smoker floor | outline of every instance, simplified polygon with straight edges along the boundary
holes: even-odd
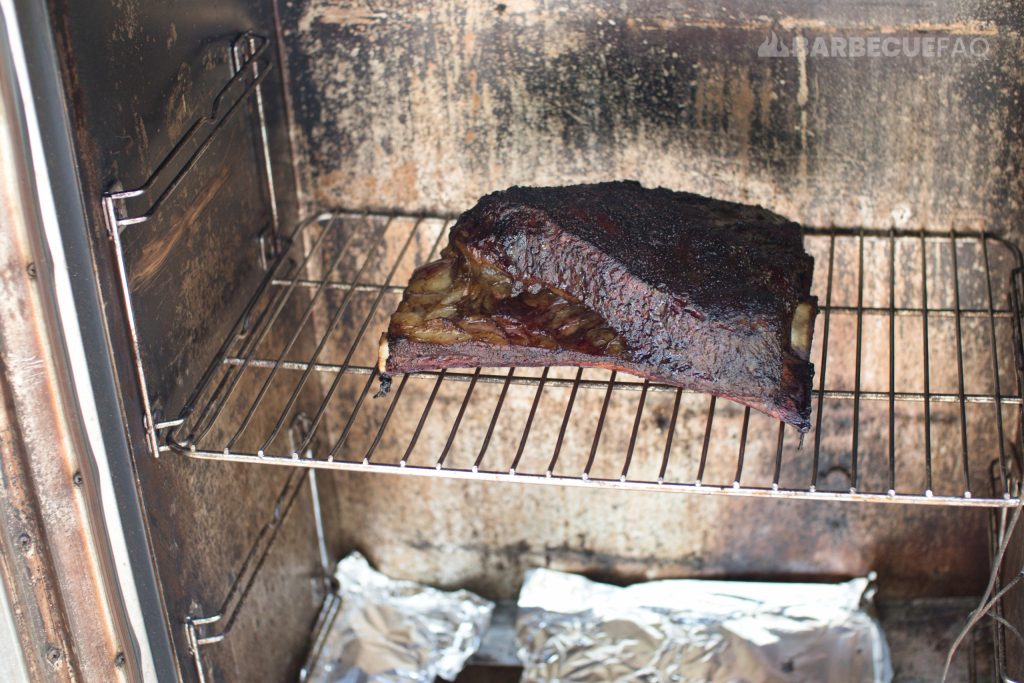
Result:
[[[976,598],[949,598],[891,602],[882,602],[879,606],[879,617],[890,646],[895,675],[893,683],[932,683],[941,680],[946,654],[968,614],[977,604]],[[457,679],[457,683],[513,683],[519,680],[521,669],[515,657],[514,602],[500,603],[480,650]],[[987,683],[996,679],[993,670],[993,649],[990,629],[978,629],[974,640],[968,640],[954,661],[947,683]]]
[[[467,369],[399,376],[387,397],[376,400],[376,343],[414,268],[434,257],[447,238],[448,218],[334,212],[301,224],[179,418],[160,424],[167,449],[195,457],[231,461],[465,479],[729,495],[977,506],[1014,506],[1022,502],[1012,482],[1021,408],[1021,254],[1015,245],[983,233],[935,233],[808,228],[804,245],[816,259],[814,289],[821,303],[811,356],[816,368],[811,432],[804,436],[738,404],[607,371],[570,368]]]

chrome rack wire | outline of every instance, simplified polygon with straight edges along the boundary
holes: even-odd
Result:
[[[260,529],[235,574],[235,578],[216,613],[211,616],[188,615],[185,619],[186,637],[198,680],[203,683],[207,680],[203,657],[204,648],[223,642],[229,635],[278,537],[306,483],[311,500],[315,533],[320,555],[318,587],[325,595],[324,605],[321,610],[321,618],[325,609],[338,599],[333,580],[333,567],[328,557],[325,542],[324,529],[315,470],[296,470],[289,474],[271,509],[270,518]],[[295,444],[302,439],[308,426],[308,417],[298,412],[288,430],[290,443]]]
[[[816,259],[814,286],[821,306],[814,337],[813,430],[805,438],[774,420],[733,403],[613,372],[571,368],[464,369],[397,376],[388,397],[368,400],[378,379],[375,363],[377,342],[413,268],[435,257],[445,241],[452,217],[377,212],[326,212],[296,227],[290,249],[269,271],[267,282],[176,422],[164,432],[170,449],[197,458],[355,471],[555,485],[805,499],[1000,507],[1022,504],[1007,482],[1007,458],[1019,444],[1022,402],[1022,256],[1016,245],[990,233],[817,228],[805,230],[805,247]],[[280,438],[281,428],[302,404],[312,416],[309,436],[295,449]],[[996,457],[1000,492],[989,494],[987,464]]]
[[[128,228],[151,221],[160,209],[211,147],[217,134],[250,97],[254,98],[258,120],[260,152],[262,156],[262,172],[268,195],[273,229],[278,225],[278,210],[270,159],[269,143],[262,96],[261,84],[274,65],[268,54],[269,39],[246,31],[231,43],[231,61],[232,75],[214,99],[209,113],[197,118],[143,184],[133,189],[117,189],[106,193],[101,197],[106,227],[114,249],[122,300],[129,331],[134,366],[140,390],[147,436],[152,454],[156,457],[161,450],[156,435],[159,430],[173,424],[155,419],[142,358],[128,272],[122,242],[122,233]],[[261,259],[267,259],[267,253],[261,250]]]

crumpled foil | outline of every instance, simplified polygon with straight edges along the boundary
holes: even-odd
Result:
[[[436,676],[453,681],[470,656],[478,649],[483,634],[489,626],[494,604],[468,591],[445,592],[410,581],[394,580],[373,569],[360,553],[352,553],[339,563],[336,573],[340,586],[341,608],[326,637],[319,659],[308,680],[317,683],[381,683],[414,682],[433,683]]]
[[[870,584],[865,577],[838,584],[777,583],[699,580],[661,580],[620,587],[594,582],[581,576],[543,569],[529,571],[518,601],[517,633],[518,655],[524,665],[523,681],[597,682],[636,681],[723,683],[889,683],[894,675],[884,635],[876,621],[861,608]]]

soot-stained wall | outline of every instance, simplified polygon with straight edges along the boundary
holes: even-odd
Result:
[[[554,184],[622,178],[761,204],[808,224],[1008,230],[1020,217],[1022,140],[1020,109],[1024,12],[1017,3],[946,0],[924,12],[916,5],[794,1],[765,6],[754,2],[587,2],[512,0],[505,2],[339,2],[335,0],[301,0],[281,4],[298,151],[297,163],[311,202],[331,206],[386,206],[459,212],[485,193],[514,184]],[[783,58],[758,57],[759,47],[774,35],[784,47],[804,39],[809,49]],[[878,56],[853,57],[859,38]]]

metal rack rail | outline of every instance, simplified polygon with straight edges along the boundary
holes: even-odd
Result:
[[[820,305],[811,358],[815,365],[813,428],[805,437],[746,407],[612,371],[570,368],[470,369],[415,373],[398,377],[388,397],[374,400],[376,343],[413,269],[434,257],[445,242],[451,218],[394,213],[341,211],[322,214],[296,227],[289,249],[276,263],[182,413],[164,432],[168,449],[199,458],[356,471],[541,484],[786,498],[1002,507],[1020,505],[1007,480],[1008,460],[1018,455],[1021,417],[1022,257],[1017,246],[988,233],[939,233],[836,228],[806,230],[805,246],[816,259],[814,284]],[[282,428],[301,410],[313,416],[308,437],[294,448],[282,436]],[[988,463],[997,459],[998,492],[990,495]]]
[[[258,132],[261,172],[265,183],[271,217],[270,232],[261,242],[260,259],[266,267],[278,224],[278,213],[261,85],[274,65],[267,53],[270,42],[265,36],[247,32],[238,36],[230,45],[232,75],[213,100],[209,112],[198,117],[143,183],[136,188],[111,190],[102,196],[103,215],[114,252],[125,317],[131,342],[131,349],[149,446],[154,453],[160,452],[156,434],[162,426],[154,409],[141,348],[129,267],[122,236],[124,231],[151,222],[213,146],[218,136],[238,112],[246,110],[246,104],[254,105],[258,120],[254,132]]]

